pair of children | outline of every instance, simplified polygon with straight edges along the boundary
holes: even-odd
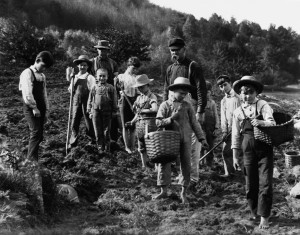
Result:
[[[79,126],[82,116],[84,116],[86,126],[87,134],[92,140],[93,144],[95,141],[101,154],[105,149],[109,151],[110,141],[110,129],[112,116],[117,113],[117,98],[115,88],[111,85],[107,83],[108,75],[107,69],[101,68],[96,71],[96,78],[95,78],[87,72],[91,64],[91,62],[86,55],[81,55],[78,59],[74,60],[74,64],[78,66],[79,70],[78,74],[74,77],[73,100],[73,112],[71,125],[72,129],[72,134],[70,140],[70,147],[77,146]],[[67,80],[70,80],[72,75],[71,68],[67,68]],[[68,90],[72,90],[70,86]]]

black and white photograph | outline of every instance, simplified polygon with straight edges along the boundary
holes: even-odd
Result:
[[[0,235],[248,235],[300,235],[300,22],[299,18],[300,0],[64,0],[0,0]]]

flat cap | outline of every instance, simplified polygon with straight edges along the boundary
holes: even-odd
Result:
[[[172,38],[171,40],[170,38],[168,45],[170,49],[180,49],[184,47],[185,45],[185,43],[183,39],[179,38]]]

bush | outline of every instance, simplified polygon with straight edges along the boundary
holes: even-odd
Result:
[[[6,54],[7,59],[11,62],[24,62],[29,65],[33,63],[37,54],[41,51],[47,50],[55,54],[56,48],[58,44],[58,40],[54,38],[52,34],[44,34],[43,32],[32,26],[26,21],[21,23],[11,19],[6,20],[2,18],[0,20],[0,50]]]

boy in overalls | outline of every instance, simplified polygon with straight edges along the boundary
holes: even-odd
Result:
[[[92,121],[89,118],[87,111],[87,103],[89,95],[90,89],[94,86],[95,82],[95,78],[87,72],[88,68],[91,66],[91,62],[88,57],[84,55],[80,55],[80,56],[72,62],[79,68],[79,72],[75,75],[73,85],[74,83],[73,94],[73,108],[71,124],[71,128],[72,132],[69,142],[69,147],[75,147],[78,142],[78,138],[79,128],[82,117],[84,117],[85,122],[86,126],[86,135],[91,139],[92,144],[95,140],[95,138]],[[70,81],[72,74],[67,69],[67,80]],[[67,90],[71,91],[72,82]]]
[[[194,132],[198,141],[203,144],[204,149],[208,147],[204,134],[198,121],[196,121],[196,117],[194,109],[190,103],[184,100],[185,97],[194,87],[190,85],[189,79],[182,77],[177,77],[173,84],[169,86],[169,90],[175,92],[168,100],[163,102],[160,106],[157,115],[157,119],[156,123],[158,127],[166,127],[171,126],[171,128],[179,128],[181,134],[180,155],[180,167],[181,173],[179,176],[179,182],[182,186],[181,197],[183,205],[184,204],[188,203],[186,196],[188,186],[189,186],[191,178],[191,146],[192,138],[191,133]],[[161,188],[161,193],[152,198],[155,199],[163,198],[167,196],[167,187],[171,182],[171,163],[167,163],[165,164],[158,164],[158,174],[157,183]],[[178,127],[175,127],[175,121],[179,124]]]
[[[133,87],[137,88],[139,90],[140,94],[135,101],[133,106],[135,111],[135,115],[133,119],[131,121],[131,125],[133,125],[137,122],[140,117],[141,119],[141,114],[144,113],[146,114],[151,112],[156,114],[158,108],[157,103],[157,99],[156,95],[152,93],[149,87],[150,82],[154,81],[152,80],[154,79],[149,79],[147,75],[146,74],[142,74],[137,76],[135,85]],[[142,163],[142,169],[146,170],[147,166],[147,163],[148,159],[146,151],[145,141],[144,137],[137,134],[138,138],[138,150],[141,157]]]
[[[49,110],[49,106],[46,88],[46,78],[43,72],[48,68],[53,65],[54,61],[52,55],[49,51],[41,51],[37,56],[34,64],[28,68],[24,70],[20,76],[19,90],[22,92],[23,104],[23,108],[24,114],[30,130],[30,134],[28,146],[27,159],[31,161],[38,161],[38,156],[39,145],[43,138],[43,133],[44,123],[47,118],[47,113]]]
[[[244,76],[233,84],[233,89],[240,95],[242,102],[241,106],[235,110],[233,115],[232,132],[233,163],[236,170],[239,165],[238,160],[240,148],[243,153],[244,170],[246,185],[246,196],[251,212],[250,220],[255,220],[259,214],[261,217],[259,228],[265,229],[269,227],[269,219],[271,211],[273,194],[272,189],[273,167],[273,146],[255,139],[254,134],[253,127],[258,126],[271,126],[276,125],[273,116],[273,110],[266,101],[258,99],[256,96],[261,93],[263,89],[263,85],[252,76]],[[258,115],[262,116],[263,120],[257,119]]]
[[[96,84],[92,88],[88,99],[87,110],[90,115],[91,120],[92,119],[95,132],[97,146],[100,154],[104,152],[104,151],[109,152],[110,150],[110,140],[111,142],[110,133],[111,123],[112,117],[116,115],[118,110],[117,103],[117,96],[115,88],[110,84],[107,83],[108,76],[108,72],[105,68],[101,68],[96,71]]]

